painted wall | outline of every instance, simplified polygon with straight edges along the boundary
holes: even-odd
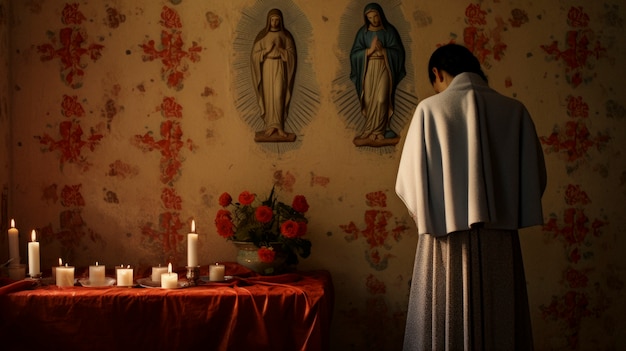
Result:
[[[414,225],[393,190],[401,147],[355,147],[351,142],[362,124],[355,106],[356,97],[348,76],[347,56],[366,2],[347,0],[323,1],[276,1],[113,0],[68,2],[56,0],[0,1],[0,104],[0,185],[9,184],[8,211],[21,230],[22,256],[26,260],[26,234],[37,228],[42,245],[42,267],[49,268],[60,257],[79,267],[98,261],[108,265],[127,264],[144,267],[171,260],[184,266],[186,257],[185,235],[193,218],[200,234],[200,264],[235,260],[235,248],[216,234],[213,223],[220,193],[227,191],[235,195],[245,189],[265,196],[276,183],[285,201],[300,193],[309,200],[309,237],[313,243],[313,256],[300,262],[300,269],[326,269],[332,272],[336,293],[333,327],[334,350],[396,350],[401,348],[409,284],[417,238]],[[482,62],[493,88],[524,102],[533,116],[544,146],[550,181],[544,198],[545,226],[523,230],[522,239],[536,344],[538,350],[615,349],[624,345],[625,281],[623,204],[626,196],[626,169],[624,159],[625,87],[624,3],[617,1],[410,1],[380,0],[389,20],[400,30],[407,53],[407,76],[398,87],[398,110],[392,125],[402,137],[416,103],[433,93],[426,76],[426,62],[437,45],[453,41],[470,46]],[[265,13],[274,6],[280,8],[297,44],[299,62],[289,127],[297,136],[296,143],[266,144],[253,142],[259,122],[251,94],[248,59],[252,39],[265,24]],[[0,262],[7,252],[6,236],[2,236]]]
[[[10,144],[10,128],[9,107],[10,101],[9,80],[8,78],[10,73],[9,64],[10,51],[9,44],[9,13],[8,0],[0,0],[0,77],[4,77],[0,80],[0,181],[0,232],[5,233],[9,227],[8,210],[8,197],[10,180],[10,154],[9,150]],[[0,241],[0,247],[6,246],[7,239],[6,234]],[[6,257],[8,258],[8,247],[0,257],[0,261]]]

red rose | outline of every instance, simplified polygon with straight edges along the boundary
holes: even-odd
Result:
[[[309,205],[306,199],[303,195],[296,195],[293,200],[292,206],[297,212],[304,213],[309,210]]]
[[[299,227],[298,223],[292,220],[288,220],[282,223],[280,230],[281,230],[281,234],[288,238],[297,238],[299,233]]]
[[[215,220],[215,224],[219,235],[225,238],[231,238],[234,234],[233,229],[232,216],[230,211],[224,210],[218,210]]]
[[[264,246],[258,250],[258,255],[261,261],[266,263],[270,263],[274,261],[276,252],[272,248],[268,248]]]
[[[247,191],[243,191],[239,196],[238,201],[243,205],[250,205],[255,199],[255,195]]]
[[[219,202],[220,206],[225,207],[231,204],[232,202],[232,198],[230,194],[226,192],[225,192],[219,196]]]
[[[232,215],[230,211],[224,209],[220,209],[216,214],[216,221],[225,219],[232,220]]]
[[[270,222],[273,216],[273,212],[271,208],[267,206],[263,205],[257,208],[255,212],[255,217],[258,222],[262,223],[266,223]]]

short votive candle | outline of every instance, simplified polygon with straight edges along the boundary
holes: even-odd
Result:
[[[74,279],[75,267],[66,265],[64,266],[60,266],[56,268],[56,285],[59,287],[70,287],[74,285]]]
[[[172,266],[170,262],[168,265],[168,272],[161,275],[161,287],[164,288],[169,289],[173,289],[178,287],[178,274],[172,272]]]
[[[117,280],[117,286],[124,287],[132,286],[133,284],[133,268],[130,268],[130,266],[125,267],[127,268],[117,268],[116,272]]]
[[[209,268],[209,280],[212,281],[222,281],[224,280],[225,272],[225,266],[217,263],[214,265],[210,265]]]
[[[91,285],[95,286],[99,286],[104,285],[105,281],[105,266],[103,265],[99,265],[97,261],[95,265],[93,265],[89,266],[89,281]]]
[[[152,267],[152,269],[151,280],[154,282],[161,282],[161,275],[168,272],[168,267],[163,267],[159,265],[159,266]]]

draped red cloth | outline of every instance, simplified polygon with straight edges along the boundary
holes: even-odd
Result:
[[[295,272],[276,276],[258,276],[235,264],[227,264],[226,275],[235,275],[234,279],[221,283],[206,283],[198,286],[171,290],[135,287],[131,288],[105,287],[92,288],[79,286],[60,288],[54,285],[44,285],[34,288],[23,283],[23,290],[0,295],[0,348],[7,351],[28,349],[59,350],[177,350],[328,350],[334,295],[331,277],[328,271]],[[184,271],[178,276],[184,278]]]

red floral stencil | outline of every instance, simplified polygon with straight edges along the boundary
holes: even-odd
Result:
[[[366,226],[363,230],[359,229],[355,223],[351,222],[346,225],[340,225],[340,227],[346,235],[345,239],[349,242],[356,240],[361,236],[364,237],[369,245],[369,250],[366,254],[366,259],[372,267],[379,271],[387,268],[388,259],[393,256],[389,254],[381,254],[378,249],[390,247],[390,240],[392,239],[398,242],[402,233],[409,228],[403,224],[398,224],[396,219],[396,225],[390,228],[389,220],[393,218],[393,214],[386,209],[386,194],[382,191],[378,191],[366,194],[366,204],[374,209],[365,210],[364,219]]]
[[[162,189],[160,198],[163,210],[159,215],[159,224],[147,223],[143,225],[141,231],[143,235],[153,243],[161,246],[164,252],[175,259],[179,256],[178,249],[179,244],[184,239],[184,235],[179,233],[184,227],[186,221],[181,220],[179,211],[182,211],[182,199],[177,193],[173,185],[182,172],[182,163],[183,159],[181,152],[186,142],[190,150],[195,149],[190,139],[183,141],[183,135],[180,120],[183,116],[183,107],[172,97],[164,97],[159,109],[164,119],[160,126],[161,139],[155,139],[152,131],[142,135],[135,135],[133,144],[145,152],[158,151],[161,155],[159,166],[160,172],[159,178],[166,187]]]
[[[558,41],[554,41],[548,45],[541,45],[540,47],[555,60],[563,60],[566,66],[566,76],[569,84],[573,87],[577,87],[585,80],[589,81],[593,78],[593,74],[586,73],[586,70],[592,70],[596,65],[596,60],[606,56],[607,49],[596,39],[597,35],[588,27],[589,23],[589,17],[583,10],[583,6],[571,7],[568,13],[567,24],[573,28],[566,33],[565,43],[566,49],[560,50]]]
[[[292,192],[296,181],[296,177],[292,173],[288,171],[284,172],[282,170],[278,170],[274,172],[273,177],[275,186],[276,186],[288,192]]]
[[[563,211],[562,225],[559,225],[559,221],[557,215],[552,215],[544,225],[543,231],[553,233],[553,238],[560,240],[569,251],[568,257],[571,263],[578,263],[581,257],[577,249],[583,249],[591,247],[591,243],[588,242],[591,238],[600,236],[601,232],[601,228],[607,224],[606,222],[598,219],[591,221],[585,213],[584,205],[592,203],[587,194],[583,191],[579,185],[575,185],[569,184],[566,190],[565,199],[566,204],[570,206]],[[593,254],[590,250],[583,255],[588,258]]]
[[[85,171],[92,165],[82,153],[83,149],[87,148],[92,152],[104,136],[91,130],[89,135],[85,137],[82,127],[78,121],[64,121],[59,124],[59,131],[60,139],[56,140],[46,132],[41,136],[36,137],[43,146],[42,151],[59,152],[61,167],[66,163],[73,163],[79,166]]]
[[[94,231],[88,228],[82,217],[82,210],[86,204],[81,192],[82,184],[70,185],[66,185],[62,188],[59,196],[56,195],[56,184],[45,189],[47,198],[56,199],[60,197],[60,203],[64,208],[59,215],[59,230],[56,232],[51,223],[39,230],[42,243],[59,242],[62,248],[62,254],[67,259],[73,259],[75,250],[78,249],[84,245],[83,240],[87,239],[93,242],[103,242],[102,237]],[[54,194],[49,193],[54,191]]]
[[[78,97],[76,96],[72,96],[64,95],[61,105],[62,110],[64,117],[84,117],[85,112],[81,104],[77,101]]]
[[[41,56],[41,61],[48,61],[59,58],[61,66],[61,74],[65,83],[73,88],[78,88],[82,86],[83,80],[85,73],[84,69],[87,65],[85,58],[89,58],[94,62],[100,58],[104,46],[97,44],[88,44],[87,41],[88,36],[84,28],[79,26],[86,18],[78,9],[78,4],[66,4],[62,13],[62,24],[75,26],[60,28],[57,39],[56,34],[50,30],[50,40],[53,44],[43,44],[36,47]]]
[[[551,215],[543,228],[544,233],[551,234],[552,239],[555,239],[562,243],[570,265],[563,272],[562,285],[565,291],[562,295],[552,297],[551,302],[540,306],[543,319],[558,322],[563,330],[567,344],[568,349],[578,349],[578,336],[582,327],[583,317],[600,317],[601,313],[608,308],[605,298],[605,293],[596,291],[602,284],[592,284],[590,275],[594,269],[578,267],[584,263],[588,263],[595,258],[594,246],[596,238],[601,237],[602,229],[608,222],[598,219],[591,220],[585,213],[585,207],[591,204],[591,200],[585,191],[578,185],[568,184],[565,194],[565,202],[569,207],[565,208],[561,220],[555,215]],[[597,296],[597,300],[592,299]]]
[[[500,33],[506,30],[507,26],[504,20],[500,17],[496,17],[496,27],[491,29],[487,28],[487,11],[483,10],[480,4],[469,4],[465,10],[466,22],[469,25],[464,29],[463,36],[463,40],[466,47],[473,52],[480,62],[484,64],[489,56],[493,56],[496,61],[500,61],[507,46],[501,39]],[[516,17],[523,17],[523,11],[519,9],[516,13]],[[515,22],[514,26],[520,25],[524,22],[518,18]]]
[[[564,126],[554,128],[553,132],[548,136],[544,136],[540,137],[541,143],[546,146],[546,152],[556,152],[563,155],[568,163],[568,170],[573,171],[583,159],[588,156],[589,149],[595,148],[599,150],[603,149],[610,139],[609,135],[605,133],[598,133],[594,137],[586,125],[586,120],[589,114],[589,107],[581,97],[567,96],[567,113],[569,117],[576,120],[566,122]]]
[[[45,133],[41,136],[36,137],[42,145],[44,145],[43,151],[57,151],[61,154],[60,158],[61,168],[66,163],[72,163],[76,164],[86,171],[91,165],[82,153],[85,148],[93,151],[103,137],[103,135],[90,129],[90,135],[85,138],[83,130],[78,119],[69,121],[64,121],[59,124],[59,131],[60,139],[56,140],[50,135]],[[62,115],[69,118],[74,117],[82,118],[85,114],[84,109],[78,100],[77,96],[72,96],[64,95],[61,104]]]
[[[139,148],[146,152],[156,150],[161,153],[160,166],[160,179],[162,183],[171,185],[181,174],[182,160],[181,151],[185,143],[182,138],[183,134],[180,122],[176,120],[182,118],[182,106],[177,103],[173,97],[165,97],[161,105],[161,111],[166,120],[161,123],[160,128],[160,134],[162,138],[159,140],[155,139],[152,131],[148,132],[143,135],[135,135],[133,142]],[[193,149],[192,141],[188,139],[186,142],[190,149]]]
[[[163,251],[171,257],[175,258],[179,256],[177,250],[178,244],[183,241],[184,235],[179,233],[183,228],[185,224],[181,219],[179,211],[182,209],[182,198],[177,194],[175,188],[162,188],[161,198],[162,206],[166,210],[159,215],[159,221],[156,227],[151,223],[147,223],[142,226],[141,231],[143,235],[153,241],[161,244]]]
[[[183,48],[184,44],[181,31],[182,25],[180,17],[176,11],[164,5],[161,15],[161,24],[165,29],[161,31],[161,39],[159,45],[153,40],[149,40],[140,46],[144,51],[143,60],[147,61],[160,60],[163,65],[161,72],[163,80],[166,81],[168,87],[180,90],[183,88],[183,83],[184,73],[188,70],[188,66],[185,62],[186,59],[192,62],[197,62],[201,59],[199,53],[203,50],[196,42],[192,42],[192,46],[186,51]]]
[[[369,274],[366,280],[366,287],[368,292],[373,295],[380,294],[386,294],[386,286],[384,282],[377,279],[373,274]]]
[[[115,160],[114,162],[109,164],[109,170],[107,173],[108,176],[115,177],[122,179],[133,177],[139,174],[139,167],[135,165],[131,165],[120,160]]]

